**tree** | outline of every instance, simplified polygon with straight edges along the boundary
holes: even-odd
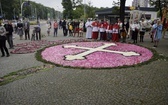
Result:
[[[80,5],[82,5],[82,1],[84,0],[72,0],[72,7],[75,8]]]
[[[76,15],[80,15],[82,13],[76,14],[78,12],[76,11],[78,7],[78,10],[81,10],[79,8],[82,4],[82,0],[62,0],[62,4],[64,9],[63,13],[63,17],[65,18],[69,18],[72,19],[76,17],[80,17]]]
[[[163,8],[165,4],[168,4],[168,1],[166,0],[149,0],[149,4],[152,6],[153,6],[159,10],[160,15],[159,15],[162,19],[162,6]]]
[[[119,0],[116,2],[117,1],[113,1],[112,5],[116,6],[120,6],[120,1]]]
[[[122,22],[122,24],[124,24],[125,14],[125,4],[126,0],[120,0],[120,19]],[[122,25],[122,29],[124,29],[124,25]]]
[[[26,17],[31,18],[36,16],[36,15],[41,18],[43,19],[47,19],[48,10],[49,12],[50,10],[53,15],[52,18],[55,18],[55,15],[57,11],[52,8],[44,6],[44,5],[31,1],[29,5],[23,5],[22,12],[23,10],[23,17]],[[15,17],[13,16],[18,17],[19,17],[21,13],[21,7],[20,0],[0,0],[3,18],[8,19],[12,19]],[[22,0],[22,3],[26,1],[28,0]],[[36,14],[35,12],[36,9]]]
[[[98,8],[91,6],[91,2],[88,2],[88,4],[82,4],[82,0],[62,0],[62,3],[64,10],[63,12],[64,18],[75,19],[84,19],[90,17],[94,18],[95,16],[95,11],[99,9]],[[86,13],[84,17],[84,12]]]
[[[62,0],[62,4],[64,9],[63,14],[64,19],[65,18],[69,18],[72,19],[72,12],[73,10],[72,5],[72,1],[70,0]]]

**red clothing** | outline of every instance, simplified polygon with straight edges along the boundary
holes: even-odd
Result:
[[[119,41],[119,28],[120,28],[118,24],[114,24],[113,27],[113,28],[112,41],[117,42]]]
[[[95,21],[93,23],[92,21],[92,26],[98,26],[99,24],[99,22]]]
[[[99,31],[101,32],[105,32],[106,31],[104,27],[104,23],[100,23],[99,26]]]
[[[56,28],[58,28],[58,23],[56,22],[55,21],[53,27]]]
[[[99,23],[96,21],[91,24],[93,28],[92,31],[92,39],[98,39],[98,31]]]
[[[113,25],[111,24],[110,23],[107,27],[107,30],[112,30],[113,29]]]
[[[104,33],[103,40],[107,40],[107,35],[105,31]]]
[[[164,29],[168,29],[168,21],[166,21],[164,25]]]
[[[98,27],[100,28],[104,28],[104,23],[100,23]]]
[[[98,32],[92,32],[92,39],[98,39]]]
[[[106,22],[104,22],[104,28],[107,29],[108,23]]]

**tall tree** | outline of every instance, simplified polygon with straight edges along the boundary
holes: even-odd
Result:
[[[125,12],[125,6],[126,0],[120,0],[120,18],[122,22],[122,24],[124,24]],[[124,25],[122,25],[122,29],[124,29]]]
[[[116,0],[118,1],[113,1],[112,5],[116,6],[120,6],[120,0]]]
[[[168,1],[166,0],[149,0],[149,4],[152,6],[153,6],[159,10],[160,16],[161,18],[162,16],[162,6],[163,8],[165,4],[168,4]]]
[[[80,14],[75,14],[74,14],[74,9],[75,11],[77,7],[79,9],[78,7],[82,5],[82,0],[62,0],[62,4],[64,9],[63,13],[63,17],[66,18],[70,18],[70,19],[74,18],[74,15],[76,16],[75,17]],[[82,13],[83,13],[83,12],[82,11]]]
[[[47,7],[41,4],[33,2],[32,0],[30,3],[30,5],[23,5],[22,11],[23,9],[23,15],[24,17],[28,17],[31,18],[36,16],[36,15],[41,18],[43,19],[47,19],[47,15],[48,11],[52,11],[51,12],[53,15],[53,19],[55,16],[56,9],[55,11],[53,8]],[[19,16],[21,13],[21,5],[24,2],[28,0],[22,0],[22,1],[20,4],[20,0],[0,0],[1,5],[0,8],[0,16],[1,14],[1,9],[2,11],[3,18],[8,19],[12,19],[15,17],[13,16],[18,17],[19,17]],[[36,9],[36,13],[35,11]]]
[[[72,11],[73,13],[72,1],[70,0],[62,0],[62,4],[64,9],[63,13],[63,17],[66,18],[71,18],[72,20]]]

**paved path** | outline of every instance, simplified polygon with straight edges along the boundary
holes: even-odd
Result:
[[[69,68],[56,67],[48,71],[42,71],[34,74],[23,79],[18,80],[13,82],[6,85],[0,86],[0,105],[168,105],[168,61],[159,59],[148,64],[138,67],[134,67],[119,69],[104,70],[104,69],[98,70],[94,70],[86,69],[82,70]],[[34,54],[13,54],[8,58],[0,58],[0,76],[3,76],[9,73],[14,71],[31,67],[36,66],[43,65],[43,63],[35,60]],[[168,39],[163,39],[160,44],[156,51],[160,54],[168,57]],[[63,37],[60,30],[58,38],[54,38],[51,36],[43,38],[49,40],[54,40],[67,39],[70,37]],[[147,35],[147,39],[141,45],[152,48],[153,44],[149,42],[151,41]],[[17,36],[14,43],[23,43],[19,40]],[[43,29],[43,34],[45,31]]]

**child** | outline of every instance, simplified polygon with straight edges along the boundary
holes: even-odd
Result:
[[[51,25],[51,21],[50,23],[49,21],[48,25],[47,29],[48,27],[47,31],[48,37],[50,35]]]
[[[69,36],[72,36],[73,27],[71,23],[69,25]]]
[[[83,28],[84,24],[82,19],[81,22],[79,24],[79,37],[83,37]]]
[[[35,27],[32,32],[32,34],[31,41],[35,41],[35,32],[36,34]]]

